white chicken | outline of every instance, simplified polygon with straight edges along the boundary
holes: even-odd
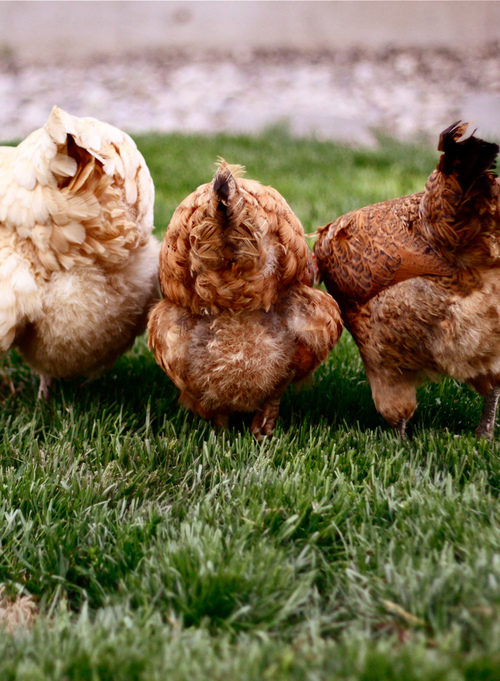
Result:
[[[129,136],[111,125],[89,118],[77,118],[54,106],[46,124],[15,147],[0,147],[0,351],[16,346],[34,371],[41,376],[39,395],[47,398],[51,379],[98,375],[133,344],[135,337],[145,330],[149,308],[159,296],[158,273],[159,244],[152,234],[153,220],[154,185],[144,159]]]

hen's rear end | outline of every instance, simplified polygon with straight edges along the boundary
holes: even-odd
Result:
[[[484,437],[492,437],[497,402],[500,391],[500,212],[500,184],[491,169],[499,147],[474,137],[460,139],[468,126],[455,124],[441,134],[439,148],[443,153],[423,192],[367,207],[343,216],[320,230],[315,250],[319,267],[329,291],[338,298],[345,323],[359,347],[377,409],[404,437],[406,424],[416,408],[416,389],[423,381],[445,375],[467,382],[485,397],[483,413],[477,432]]]
[[[158,275],[158,243],[152,235],[154,190],[149,171],[133,140],[120,130],[94,119],[80,119],[54,107],[45,126],[33,133],[17,147],[0,148],[0,328],[0,349],[6,350],[15,344],[34,370],[41,374],[41,392],[46,394],[51,379],[94,375],[113,364],[117,357],[131,346],[136,336],[145,330],[149,308],[159,296]]]
[[[162,245],[160,261],[160,277],[164,299],[154,308],[149,321],[149,339],[157,361],[180,389],[182,403],[205,418],[213,418],[218,426],[225,426],[231,412],[256,412],[251,429],[258,438],[272,434],[282,394],[290,382],[304,379],[326,358],[340,335],[342,329],[338,307],[329,295],[312,289],[313,263],[300,223],[277,190],[240,177],[241,169],[222,162],[213,182],[202,186],[183,201],[175,212]]]

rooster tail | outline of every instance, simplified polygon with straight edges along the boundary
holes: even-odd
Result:
[[[438,146],[438,150],[443,152],[438,169],[446,175],[456,174],[462,190],[467,190],[476,178],[480,177],[484,172],[493,169],[499,149],[497,144],[487,142],[472,135],[465,139],[461,140],[469,124],[457,122],[452,125],[441,133]]]

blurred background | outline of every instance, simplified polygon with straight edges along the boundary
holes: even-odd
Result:
[[[482,135],[500,139],[500,1],[425,1],[389,2],[373,0],[271,2],[267,1],[78,2],[50,1],[22,2],[0,1],[0,139],[18,139],[44,123],[54,103],[77,115],[95,116],[132,132],[153,131],[216,132],[257,132],[276,125],[286,126],[293,135],[330,139],[374,147],[379,133],[407,140],[422,138],[435,145],[439,132],[457,119],[473,121]]]

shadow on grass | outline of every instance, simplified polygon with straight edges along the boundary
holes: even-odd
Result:
[[[79,414],[91,414],[97,421],[103,413],[108,417],[121,417],[125,433],[133,434],[146,425],[153,435],[162,436],[168,423],[174,431],[187,428],[211,430],[214,426],[178,405],[179,391],[160,368],[147,348],[145,338],[139,338],[131,352],[118,359],[114,367],[93,380],[80,379],[56,381],[51,389],[51,401],[47,404],[37,399],[39,380],[15,351],[4,359],[2,368],[3,382],[0,393],[4,418],[24,412],[27,418],[35,418],[39,429],[58,429],[58,420],[53,418],[55,411],[73,408]],[[340,428],[374,432],[379,430],[392,434],[392,429],[375,409],[369,385],[356,347],[348,334],[344,334],[328,363],[319,368],[310,383],[290,387],[282,397],[278,427],[284,431],[297,426],[309,427],[324,426],[335,432]],[[441,383],[427,385],[418,390],[418,407],[408,426],[409,439],[425,431],[446,431],[458,435],[473,435],[481,411],[481,398],[465,385],[445,378]],[[231,418],[229,432],[234,437],[248,431],[253,414],[236,414]]]

